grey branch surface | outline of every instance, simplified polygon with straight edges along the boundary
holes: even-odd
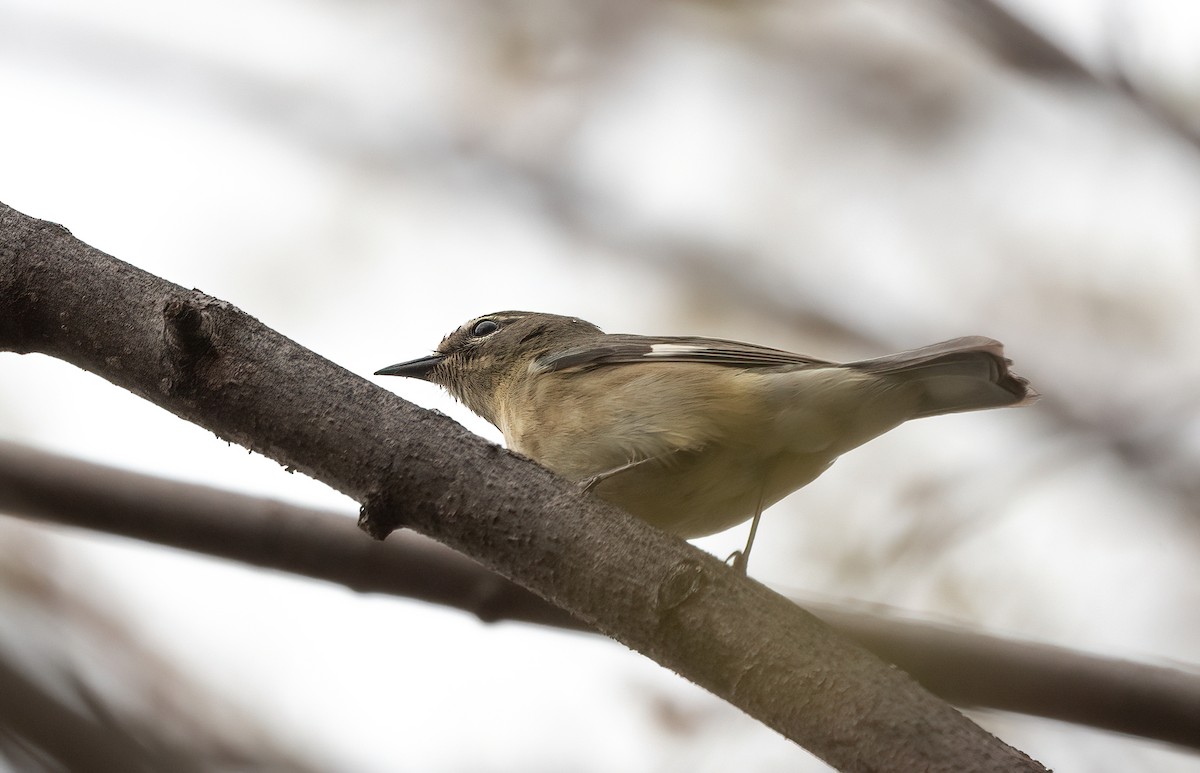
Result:
[[[447,417],[424,411],[290,341],[226,302],[172,284],[85,245],[60,226],[23,215],[0,203],[0,350],[44,353],[77,365],[227,439],[298,469],[362,503],[362,527],[378,538],[405,526],[456,549],[742,709],[842,771],[1042,771],[1043,766],[987,733],[905,674],[836,634],[791,602],[689,545],[632,518],[555,475],[466,431]],[[385,663],[395,654],[365,651]]]
[[[439,543],[406,531],[383,542],[364,539],[348,516],[96,465],[0,441],[0,512],[130,537],[336,583],[361,592],[386,593],[457,608],[488,622],[512,620],[586,631],[593,630],[532,593]],[[833,628],[908,672],[934,693],[959,705],[1000,709],[1054,718],[1200,749],[1200,674],[1092,656],[1062,648],[1012,640],[943,625],[794,599]]]

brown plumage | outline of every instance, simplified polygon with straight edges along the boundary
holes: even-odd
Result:
[[[1030,403],[1038,396],[1026,380],[1009,371],[1000,342],[981,337],[961,338],[880,358],[840,364],[772,348],[719,339],[605,334],[592,324],[570,317],[510,310],[473,319],[446,337],[432,356],[384,368],[378,374],[416,377],[435,382],[500,429],[510,447],[573,481],[586,482],[595,492],[648,522],[687,538],[711,534],[742,522],[816,478],[838,456],[912,418]]]

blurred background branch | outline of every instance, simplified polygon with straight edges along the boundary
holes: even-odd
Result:
[[[1036,78],[1063,79],[1117,93],[1128,99],[1164,130],[1200,151],[1200,125],[1184,116],[1160,99],[1146,92],[1133,80],[1121,58],[1120,39],[1121,30],[1114,27],[1109,42],[1109,73],[1105,74],[1088,67],[1000,2],[993,0],[933,0],[949,17],[959,20],[964,30],[974,37],[981,46],[995,55],[1003,63]]]
[[[91,579],[86,571],[71,570],[43,534],[23,532],[11,521],[0,522],[0,539],[6,548],[0,556],[0,609],[7,624],[0,646],[0,769],[30,773],[38,771],[95,771],[103,773],[253,769],[302,773],[326,769],[312,757],[296,753],[233,697],[218,695],[155,649],[114,610],[113,599],[80,579]],[[6,475],[0,486],[3,511],[24,486]],[[58,481],[67,499],[77,489],[65,479]]]

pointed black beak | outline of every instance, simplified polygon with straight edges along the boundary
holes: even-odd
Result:
[[[374,375],[401,376],[427,380],[433,369],[445,359],[445,354],[435,354],[426,357],[389,366],[376,371]]]

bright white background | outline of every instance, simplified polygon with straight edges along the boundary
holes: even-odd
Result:
[[[1035,409],[933,419],[906,427],[842,459],[827,476],[771,511],[760,533],[753,574],[789,593],[897,605],[923,615],[1114,656],[1194,668],[1200,648],[1197,505],[1186,497],[1200,457],[1195,338],[1200,271],[1200,151],[1112,91],[1012,73],[926,3],[763,3],[740,11],[717,4],[213,0],[203,3],[0,1],[0,202],[65,225],[82,240],[150,272],[229,301],[331,360],[361,374],[426,353],[463,319],[508,307],[574,314],[615,332],[716,335],[849,360],[968,333],[996,336],[1047,398]],[[112,618],[213,702],[192,707],[235,734],[258,735],[323,769],[357,771],[685,771],[827,769],[807,753],[609,640],[505,624],[486,626],[458,613],[336,589],[142,544],[2,519],[0,564],[34,573]],[[86,373],[42,356],[0,355],[0,437],[104,463],[354,513],[355,503],[212,436]],[[1200,18],[1191,2],[1019,4],[1048,35],[1104,74],[1118,64],[1150,98],[1185,117],[1200,115]],[[1153,744],[1021,717],[980,714],[983,724],[1057,770],[1200,770],[1196,757]],[[33,670],[66,664],[103,684],[117,649],[77,631],[63,611],[34,604],[11,585],[0,589],[4,649],[25,653]],[[423,383],[379,382],[498,441],[499,433]],[[745,539],[737,530],[700,542],[722,556]]]

